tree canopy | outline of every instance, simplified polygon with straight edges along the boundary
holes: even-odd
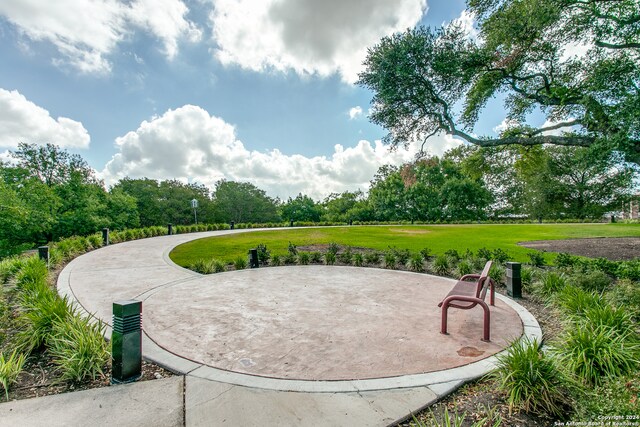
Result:
[[[421,27],[386,37],[369,50],[358,84],[373,91],[371,120],[390,131],[384,140],[393,146],[406,145],[412,141],[425,141],[439,133],[445,133],[482,147],[491,147],[515,144],[528,146],[546,144],[587,147],[597,146],[623,153],[628,161],[640,164],[640,0],[468,0],[468,10],[476,16],[479,33],[474,39],[459,25],[453,24],[437,29]],[[510,126],[498,137],[475,137],[473,129],[489,99],[504,93],[506,115]],[[536,109],[547,118],[545,126],[533,127],[527,122],[527,115]],[[574,54],[581,49],[587,51],[584,55]]]

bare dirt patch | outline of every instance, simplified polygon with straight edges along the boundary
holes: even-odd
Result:
[[[584,238],[560,240],[547,240],[520,242],[518,245],[537,250],[552,252],[566,252],[574,255],[578,255],[593,258],[605,258],[615,261],[632,260],[640,257],[640,237],[603,238]]]
[[[431,231],[422,229],[413,229],[395,228],[391,228],[390,231],[400,234],[419,235],[431,233]]]

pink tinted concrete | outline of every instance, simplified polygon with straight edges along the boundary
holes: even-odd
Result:
[[[144,301],[143,325],[147,335],[164,349],[193,361],[219,369],[274,378],[308,380],[346,380],[390,377],[438,371],[468,364],[488,357],[500,351],[524,332],[518,313],[499,300],[491,310],[492,342],[482,342],[482,311],[480,307],[470,310],[449,309],[449,335],[440,334],[440,310],[437,306],[456,281],[435,276],[378,269],[330,266],[291,266],[222,273],[159,288]]]

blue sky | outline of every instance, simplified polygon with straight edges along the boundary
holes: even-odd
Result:
[[[108,185],[125,176],[196,181],[211,186],[219,179],[251,181],[271,195],[285,198],[303,192],[317,199],[346,190],[364,189],[379,166],[388,163],[399,164],[412,158],[416,148],[390,153],[379,141],[386,131],[369,123],[366,114],[373,94],[353,84],[367,48],[384,36],[420,24],[438,26],[457,18],[471,24],[464,11],[464,1],[386,0],[153,0],[68,0],[52,2],[41,0],[0,1],[0,154],[15,148],[20,141],[35,143],[53,142],[84,157]],[[487,117],[477,129],[487,133],[504,119],[499,104],[489,104]],[[433,141],[431,152],[438,155],[457,142],[441,135]]]

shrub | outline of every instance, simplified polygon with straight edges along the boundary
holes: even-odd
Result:
[[[497,369],[493,375],[499,380],[498,389],[507,394],[507,402],[510,409],[518,408],[526,412],[541,414],[561,415],[563,406],[567,403],[566,390],[568,382],[557,368],[553,358],[543,352],[541,343],[534,339],[534,341],[520,340],[510,346],[506,354],[498,355]]]
[[[488,249],[483,247],[483,248],[478,249],[477,253],[477,257],[481,259],[485,262],[492,259],[492,251],[488,250]]]
[[[328,245],[327,252],[329,253],[333,253],[331,254],[335,255],[337,254],[339,250],[339,246],[337,243],[333,242],[332,242]]]
[[[44,345],[48,345],[54,334],[54,325],[58,322],[64,321],[75,313],[68,301],[67,297],[61,298],[52,289],[46,288],[36,292],[23,294],[22,308],[24,310],[18,319],[21,329],[16,336],[17,346],[22,351],[29,353],[40,348]]]
[[[616,276],[622,279],[626,279],[638,281],[640,280],[640,260],[635,260],[633,261],[621,262],[617,267],[615,273]]]
[[[592,325],[585,322],[580,322],[565,332],[557,350],[560,362],[569,372],[577,377],[584,383],[590,385],[599,385],[608,377],[615,377],[634,372],[640,362],[640,346],[626,334],[620,334],[608,326],[602,325]]]
[[[473,266],[471,262],[467,259],[461,259],[457,264],[456,268],[456,272],[457,276],[461,277],[465,275],[470,274],[473,272]]]
[[[422,255],[419,253],[417,253],[412,255],[410,259],[407,261],[406,266],[410,271],[419,272],[423,272],[424,270],[424,261]]]
[[[535,252],[530,252],[527,254],[530,259],[530,264],[535,267],[541,267],[545,265],[544,253],[540,251],[533,251]]]
[[[578,258],[577,257],[570,254],[561,252],[556,255],[556,258],[555,263],[557,267],[563,268],[567,268],[575,266],[578,260]]]
[[[381,259],[380,253],[375,251],[370,251],[372,252],[366,252],[364,255],[364,260],[367,264],[372,265],[376,265],[380,263],[380,257]]]
[[[310,253],[310,261],[313,263],[319,263],[323,262],[323,258],[322,253],[318,251],[315,251]]]
[[[616,261],[611,261],[605,258],[597,258],[589,261],[589,265],[591,269],[603,272],[613,276],[617,274],[618,271],[619,263],[615,262]]]
[[[288,264],[295,264],[297,260],[297,255],[290,252],[286,253],[283,258],[284,264],[290,265]]]
[[[276,254],[273,254],[271,257],[270,264],[274,266],[278,266],[282,265],[283,261],[280,255]]]
[[[429,261],[433,256],[431,249],[427,247],[426,247],[419,251],[425,261]]]
[[[432,267],[434,272],[439,275],[444,276],[448,274],[450,266],[449,265],[449,260],[447,256],[443,255],[438,255],[433,262],[433,266]]]
[[[300,252],[298,255],[298,264],[303,265],[308,265],[310,261],[310,254],[307,252]]]
[[[350,264],[352,263],[353,255],[351,248],[347,247],[343,252],[337,255],[339,261],[345,264]]]
[[[25,354],[18,354],[17,350],[14,350],[8,358],[5,357],[4,353],[0,352],[0,384],[2,385],[5,392],[6,399],[8,402],[8,393],[10,385],[15,382],[22,369],[26,359]]]
[[[236,258],[233,264],[235,269],[238,270],[246,269],[247,265],[247,260],[246,258],[241,256],[241,257]]]
[[[355,253],[353,259],[353,265],[357,267],[361,267],[364,263],[364,258],[362,254],[360,253]]]
[[[535,284],[533,290],[535,294],[541,297],[545,298],[549,298],[562,289],[566,286],[566,279],[564,274],[552,271],[548,271],[541,276],[539,280]]]
[[[213,260],[199,259],[189,266],[189,269],[201,274],[213,274],[214,270]]]
[[[213,267],[213,271],[214,273],[218,273],[225,272],[226,270],[226,265],[223,261],[215,259],[212,260]]]
[[[594,271],[587,273],[580,273],[572,275],[569,279],[570,283],[578,287],[587,291],[594,291],[602,293],[611,285],[612,281],[610,277],[605,273],[601,271]]]
[[[294,256],[298,254],[297,247],[297,246],[293,244],[289,241],[287,250],[289,254]]]
[[[392,251],[388,251],[384,253],[383,260],[384,268],[390,269],[394,269],[396,267],[397,261],[396,255]]]
[[[521,269],[521,281],[524,288],[528,288],[533,283],[534,275],[534,270],[531,268],[526,266],[522,266]]]
[[[334,252],[330,251],[329,251],[324,254],[324,261],[326,265],[331,265],[335,264],[336,260],[336,255]]]
[[[271,258],[270,251],[268,250],[266,245],[261,243],[256,246],[257,253],[258,255],[258,259],[260,264],[265,265],[268,263],[270,258]]]
[[[489,273],[489,277],[490,277],[497,283],[504,283],[505,281],[504,279],[506,271],[505,267],[495,262],[491,264],[491,267]]]
[[[450,249],[446,251],[445,250],[444,255],[448,257],[451,262],[456,262],[461,259],[461,257],[457,250],[453,249]]]
[[[502,264],[508,261],[510,257],[509,254],[500,248],[498,248],[493,250],[492,255],[492,259],[496,261],[497,263]]]
[[[103,242],[102,237],[99,233],[98,233],[88,236],[87,238],[93,248],[98,248],[102,247]]]
[[[594,292],[588,292],[582,289],[572,285],[567,285],[555,294],[554,301],[557,306],[566,314],[570,316],[582,316],[587,309],[591,307],[603,305],[604,301],[599,295]]]
[[[104,326],[103,322],[90,323],[89,319],[74,315],[65,320],[55,323],[54,334],[49,344],[49,350],[60,370],[62,379],[69,380],[77,382],[87,378],[95,379],[97,375],[103,375],[103,368],[109,359],[109,353],[107,344],[103,337]]]

